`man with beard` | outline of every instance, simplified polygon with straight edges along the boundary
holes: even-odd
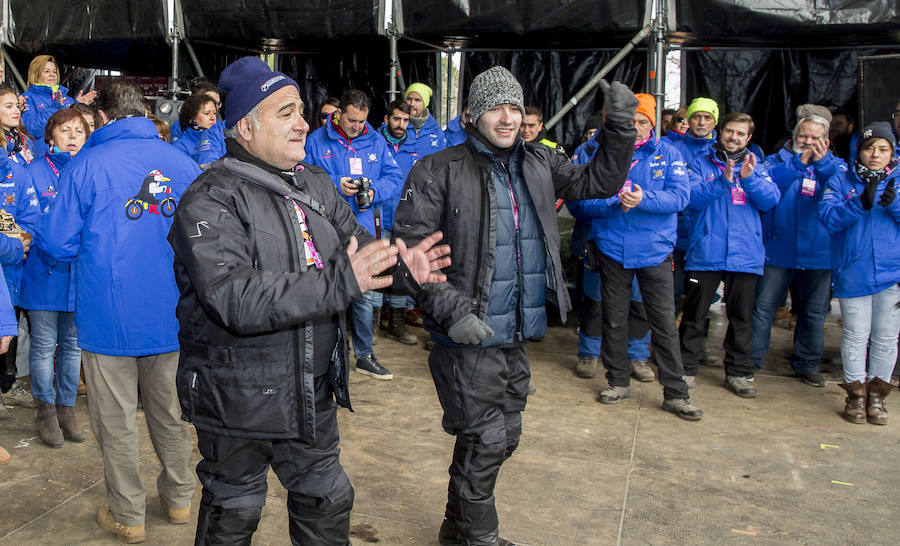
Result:
[[[792,142],[765,160],[765,165],[782,195],[777,207],[763,215],[766,258],[765,271],[757,286],[757,299],[752,321],[752,354],[750,360],[760,370],[769,347],[771,328],[778,308],[793,282],[792,307],[797,314],[794,349],[790,362],[795,373],[806,384],[817,387],[825,387],[825,380],[818,372],[824,345],[824,328],[831,286],[830,234],[819,220],[818,205],[826,183],[831,176],[846,171],[846,164],[829,151],[828,131],[830,124],[828,109],[807,103],[798,109],[799,120],[793,132]]]
[[[418,153],[423,157],[441,150],[447,147],[447,141],[444,133],[428,110],[429,103],[433,92],[431,88],[425,84],[416,82],[408,87],[405,95],[406,101],[410,108],[410,119],[407,131],[410,146],[415,147]]]
[[[758,394],[749,381],[753,373],[753,365],[750,361],[752,328],[751,317],[754,306],[757,278],[762,274],[765,258],[759,213],[769,210],[778,203],[780,192],[762,165],[746,147],[754,131],[754,122],[749,115],[734,111],[723,118],[721,135],[709,152],[696,158],[690,166],[691,192],[689,207],[691,211],[690,237],[685,269],[688,274],[684,312],[679,331],[683,364],[689,383],[693,382],[700,362],[704,355],[705,319],[720,282],[725,282],[724,298],[729,324],[724,343],[725,387],[741,397],[754,397]]]
[[[631,125],[638,99],[621,83],[603,84],[607,114],[604,130],[596,135],[599,150],[587,165],[576,165],[546,146],[523,143],[519,133],[524,111],[523,90],[513,74],[498,65],[473,78],[468,97],[472,123],[465,126],[470,138],[466,142],[420,160],[409,174],[395,218],[394,235],[412,243],[441,227],[454,251],[454,265],[448,272],[448,283],[439,289],[425,288],[417,298],[435,344],[428,361],[443,412],[443,430],[456,436],[445,517],[438,536],[442,544],[493,545],[508,543],[500,538],[493,490],[501,465],[513,454],[519,442],[530,374],[525,342],[544,335],[547,323],[546,300],[554,301],[563,320],[571,306],[561,268],[555,204],[557,199],[609,198],[623,187],[634,150],[635,130]]]

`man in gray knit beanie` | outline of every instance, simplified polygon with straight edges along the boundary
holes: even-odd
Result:
[[[562,271],[555,207],[556,199],[606,198],[615,195],[623,185],[631,163],[636,132],[631,123],[638,102],[633,93],[619,82],[600,84],[606,98],[607,120],[597,135],[598,152],[588,165],[576,165],[546,146],[525,146],[519,134],[524,112],[523,90],[513,74],[498,65],[474,77],[468,95],[471,123],[466,124],[467,142],[421,158],[410,171],[395,216],[393,236],[412,244],[440,228],[453,249],[453,262],[444,285],[425,285],[416,298],[424,314],[425,326],[435,343],[428,360],[443,413],[444,431],[456,436],[448,490],[448,501],[439,534],[440,544],[498,545],[511,543],[500,538],[493,489],[501,464],[514,453],[519,441],[530,376],[525,342],[544,336],[547,325],[546,300],[552,301],[564,320],[571,306]]]

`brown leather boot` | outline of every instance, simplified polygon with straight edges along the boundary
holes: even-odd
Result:
[[[57,405],[56,407],[59,425],[64,438],[72,442],[80,443],[86,441],[86,436],[83,430],[76,422],[74,411],[74,407]]]
[[[846,391],[848,395],[845,402],[845,406],[842,415],[847,421],[857,424],[862,424],[866,422],[866,384],[862,381],[856,381],[849,383],[840,383],[839,386]]]
[[[39,399],[35,399],[37,406],[37,419],[39,436],[46,445],[53,448],[59,448],[63,446],[63,436],[59,425],[57,412],[55,405],[43,401]]]
[[[5,465],[10,463],[11,461],[11,457],[9,453],[5,448],[1,447],[0,448],[0,465]]]
[[[876,377],[868,382],[867,387],[868,392],[867,413],[867,419],[870,424],[886,425],[888,420],[887,410],[884,401],[894,387],[892,384]]]
[[[388,327],[383,336],[407,345],[416,345],[419,339],[414,335],[407,331],[404,321],[405,309],[390,308],[389,313],[389,323]]]

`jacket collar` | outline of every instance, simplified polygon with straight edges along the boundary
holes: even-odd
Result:
[[[48,97],[52,97],[53,93],[52,87],[47,85],[41,84],[31,84],[28,88],[27,92],[39,95],[44,95]],[[69,90],[65,86],[59,85],[57,90],[63,94],[63,95],[67,95]]]
[[[86,148],[97,146],[112,140],[127,139],[159,139],[159,134],[154,123],[144,116],[120,119],[112,122],[94,131],[90,136],[84,146]]]

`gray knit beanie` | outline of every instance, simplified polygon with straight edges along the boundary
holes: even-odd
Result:
[[[468,107],[473,123],[477,123],[478,118],[485,112],[500,104],[511,104],[519,107],[524,116],[524,103],[522,87],[516,79],[508,70],[501,66],[495,66],[481,73],[474,78],[470,86],[468,98]]]

